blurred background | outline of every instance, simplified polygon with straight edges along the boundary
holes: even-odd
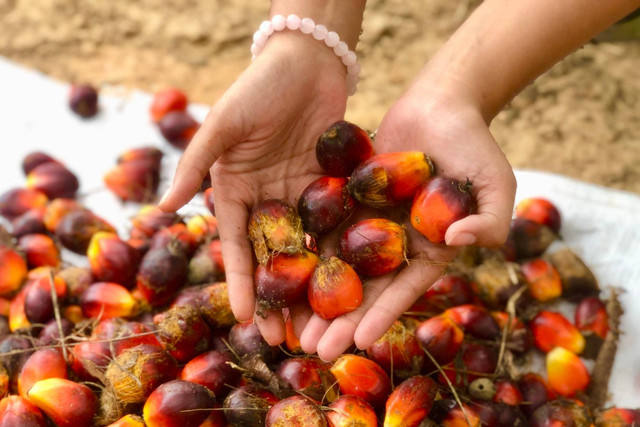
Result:
[[[104,93],[135,89],[153,92],[171,85],[183,89],[194,103],[212,104],[249,63],[251,38],[259,23],[268,16],[269,1],[248,0],[108,0],[0,0],[0,55],[66,82],[86,82],[99,86]],[[613,29],[565,59],[521,93],[493,122],[492,131],[514,167],[550,171],[611,187],[640,193],[640,43],[633,23]],[[363,70],[358,92],[349,102],[346,118],[371,131],[376,128],[387,109],[409,84],[414,75],[476,6],[476,0],[368,0],[363,31],[357,51]]]

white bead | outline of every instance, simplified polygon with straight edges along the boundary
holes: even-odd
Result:
[[[333,48],[334,52],[337,56],[341,57],[349,51],[348,45],[343,41],[341,41]]]
[[[294,31],[299,29],[301,24],[301,18],[295,14],[291,14],[290,16],[289,14],[286,20],[286,24],[287,28]]]
[[[331,48],[335,47],[339,42],[340,40],[339,36],[336,32],[332,31],[330,31],[325,38],[324,41],[327,46]]]
[[[273,25],[272,25],[271,21],[263,21],[260,26],[259,29],[261,32],[267,36],[270,36],[274,31]]]
[[[359,63],[355,62],[354,64],[347,66],[347,70],[348,74],[357,76],[358,75],[359,75],[361,70],[361,66]]]
[[[254,34],[253,38],[253,42],[260,47],[264,46],[265,45],[268,38],[268,36],[264,34],[264,33],[260,31],[256,31]]]
[[[349,50],[346,54],[341,57],[343,64],[347,67],[356,63],[357,59],[355,52]]]
[[[262,47],[257,45],[258,44],[253,43],[251,46],[251,52],[253,56],[253,57],[257,57],[260,53],[262,51]]]
[[[327,36],[328,32],[327,28],[323,25],[316,25],[316,26],[313,31],[313,37],[317,40],[323,40]]]
[[[312,33],[315,27],[315,22],[310,18],[303,18],[301,21],[300,27],[300,31],[305,34],[309,34]]]
[[[286,26],[286,18],[282,15],[274,15],[271,20],[271,22],[275,31],[283,31]]]

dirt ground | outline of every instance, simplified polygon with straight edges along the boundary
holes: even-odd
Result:
[[[99,85],[104,91],[114,85],[153,91],[172,85],[184,89],[193,101],[208,104],[214,102],[249,63],[251,36],[261,21],[268,16],[269,1],[241,0],[136,0],[85,1],[79,0],[0,0],[0,54],[65,81],[84,81]],[[640,41],[589,44],[564,60],[522,92],[493,122],[492,131],[514,167],[552,171],[603,185],[640,193]],[[369,0],[365,14],[365,22],[358,53],[363,69],[358,94],[349,101],[347,118],[368,129],[376,128],[386,110],[401,93],[426,60],[439,48],[470,11],[469,0]]]

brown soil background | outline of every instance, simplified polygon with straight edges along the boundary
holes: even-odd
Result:
[[[113,85],[153,92],[168,86],[182,87],[193,102],[209,104],[214,102],[249,63],[251,38],[259,23],[268,16],[269,1],[248,0],[120,0],[98,1],[66,0],[0,0],[0,54],[22,64],[42,71],[60,80],[89,82],[105,89]],[[551,171],[606,186],[640,192],[640,42],[593,42],[568,57],[523,91],[493,122],[492,131],[514,167]],[[369,129],[375,129],[389,106],[403,91],[428,58],[438,49],[472,9],[474,0],[369,0],[362,35],[357,51],[363,69],[358,94],[349,100],[347,119]]]

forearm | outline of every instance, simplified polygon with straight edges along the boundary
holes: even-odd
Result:
[[[557,62],[618,20],[640,6],[640,0],[485,0],[423,69],[415,86],[441,92],[449,92],[460,99],[466,99],[477,107],[487,123],[517,94],[527,85]]]

